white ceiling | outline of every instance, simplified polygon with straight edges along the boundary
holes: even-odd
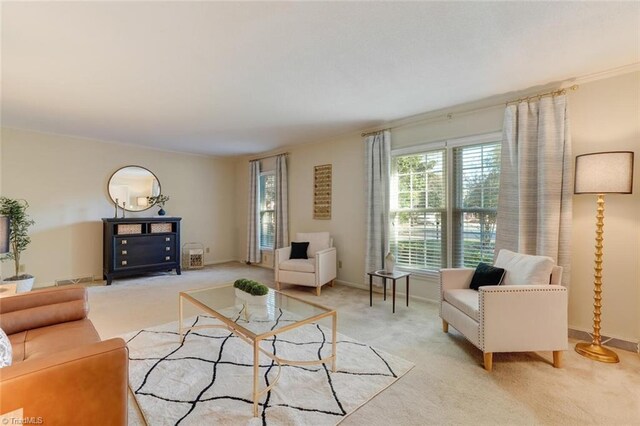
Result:
[[[308,142],[370,127],[391,120],[571,77],[601,71],[640,61],[640,2],[619,3],[400,3],[394,2],[292,3],[84,2],[56,3],[2,2],[2,125],[205,154],[229,155],[261,152],[291,144]]]

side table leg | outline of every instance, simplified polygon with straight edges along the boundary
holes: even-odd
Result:
[[[372,282],[373,276],[371,275],[369,275],[369,279],[370,295],[370,308],[372,305]]]
[[[259,341],[256,339],[253,343],[253,350],[254,354],[253,359],[253,416],[256,417],[258,416],[258,397],[259,399],[258,390],[259,363]]]
[[[392,298],[392,313],[395,313],[395,309],[396,291],[396,281],[397,280],[393,279]]]
[[[386,278],[383,278],[383,300],[386,301],[387,292],[386,283]]]
[[[409,275],[407,275],[406,280],[406,305],[408,308],[409,304]]]

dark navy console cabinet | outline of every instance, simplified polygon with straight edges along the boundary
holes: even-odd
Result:
[[[103,274],[108,286],[115,278],[157,271],[168,271],[175,270],[177,274],[181,275],[180,258],[180,224],[181,218],[173,217],[156,217],[152,218],[128,218],[124,219],[106,218],[102,219],[103,223]]]

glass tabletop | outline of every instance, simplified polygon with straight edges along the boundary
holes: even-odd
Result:
[[[224,317],[232,322],[254,334],[259,335],[267,333],[271,334],[275,331],[289,326],[293,324],[312,320],[317,317],[325,316],[333,311],[332,309],[313,303],[270,289],[268,294],[262,297],[254,298],[241,291],[236,289],[231,285],[182,292],[181,295],[199,303],[204,308]]]

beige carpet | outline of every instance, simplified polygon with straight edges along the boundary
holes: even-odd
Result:
[[[412,300],[409,309],[399,302],[395,314],[391,314],[391,301],[383,302],[380,295],[374,296],[374,307],[368,307],[368,293],[361,290],[338,285],[333,288],[325,286],[320,297],[313,296],[310,289],[299,287],[285,287],[286,291],[338,309],[340,332],[415,363],[416,367],[390,388],[383,392],[344,421],[343,425],[496,424],[573,424],[640,425],[640,356],[619,349],[621,364],[602,364],[585,359],[571,350],[565,353],[563,369],[554,369],[551,365],[551,353],[498,354],[494,355],[494,372],[488,373],[482,369],[482,354],[453,329],[447,334],[442,333],[437,304]],[[103,338],[177,320],[178,311],[177,292],[225,283],[240,277],[258,279],[272,286],[274,273],[270,270],[230,263],[196,271],[185,271],[181,277],[170,274],[115,281],[111,287],[91,287],[90,292],[91,318]],[[140,424],[134,405],[130,410],[130,424]]]

